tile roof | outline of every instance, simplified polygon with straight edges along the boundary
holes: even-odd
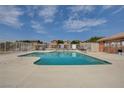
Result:
[[[105,38],[99,39],[98,42],[102,41],[106,41],[119,39],[124,39],[124,32],[120,32],[122,33],[119,33],[115,35]]]

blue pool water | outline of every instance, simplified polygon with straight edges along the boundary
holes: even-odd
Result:
[[[23,56],[33,56],[40,57],[40,59],[33,64],[42,65],[90,65],[105,64],[112,64],[110,63],[109,62],[94,58],[80,53],[74,52],[53,52],[45,53],[36,52],[29,54]]]

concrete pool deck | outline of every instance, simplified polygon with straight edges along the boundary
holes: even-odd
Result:
[[[108,61],[113,64],[101,65],[88,65],[68,66],[50,66],[36,65],[32,64],[39,58],[33,57],[18,57],[18,55],[24,54],[23,52],[21,53],[16,53],[0,55],[0,87],[7,88],[16,88],[14,87],[21,88],[36,88],[44,88],[42,87],[49,88],[90,88],[96,88],[94,87],[101,88],[108,88],[112,87],[113,88],[120,87],[124,87],[124,72],[123,74],[124,68],[124,56],[117,55],[115,54],[111,54],[96,52],[97,53],[89,52],[85,54]]]

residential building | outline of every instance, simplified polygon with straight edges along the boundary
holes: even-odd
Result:
[[[105,38],[101,38],[103,39],[98,40],[99,44],[99,51],[101,52],[114,53],[118,53],[119,51],[124,52],[124,32],[118,34]]]
[[[80,42],[79,46],[81,50],[86,50],[92,52],[98,52],[99,46],[100,45],[96,42]]]
[[[49,45],[49,48],[58,48],[58,45],[57,40],[52,40]]]

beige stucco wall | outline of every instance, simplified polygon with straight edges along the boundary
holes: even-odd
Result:
[[[99,44],[97,43],[91,43],[91,51],[94,52],[98,52],[99,50]]]
[[[82,47],[88,50],[86,51],[97,52],[99,51],[99,44],[97,43],[92,43],[88,42],[90,43],[83,42],[85,43],[80,43],[80,47],[84,46]]]

